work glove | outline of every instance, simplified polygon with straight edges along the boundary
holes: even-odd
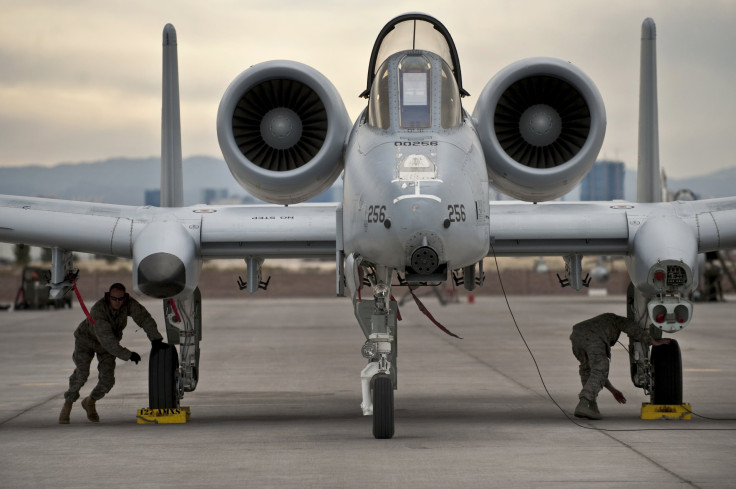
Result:
[[[153,351],[164,347],[164,344],[162,339],[156,339],[158,340],[153,340],[151,343]]]
[[[141,357],[138,353],[134,352],[132,352],[129,360],[135,363],[136,364],[138,364],[139,361],[141,361]]]

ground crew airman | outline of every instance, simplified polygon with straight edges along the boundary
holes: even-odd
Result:
[[[653,339],[646,328],[642,328],[638,323],[621,316],[611,313],[605,313],[577,324],[573,326],[573,331],[570,337],[573,353],[580,363],[579,372],[583,387],[579,394],[579,402],[573,414],[577,417],[598,420],[602,418],[597,406],[596,397],[605,386],[619,403],[625,403],[626,399],[623,394],[614,387],[608,379],[611,351],[622,332],[626,333],[629,337],[639,342],[656,346],[669,343],[669,339]]]
[[[82,400],[82,406],[91,422],[99,422],[99,417],[94,404],[111,390],[115,382],[114,374],[116,357],[128,361],[138,363],[141,359],[139,354],[120,345],[128,315],[143,329],[154,346],[162,344],[163,336],[158,332],[156,322],[142,305],[125,292],[125,287],[119,283],[114,283],[107,294],[93,305],[87,318],[83,320],[74,332],[75,344],[73,359],[76,367],[69,379],[69,390],[64,394],[65,402],[59,415],[59,423],[67,425],[70,421],[70,412],[73,404],[80,396],[79,392],[89,376],[92,359],[97,356],[98,362],[99,380],[89,396]]]

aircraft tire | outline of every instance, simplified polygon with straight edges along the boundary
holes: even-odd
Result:
[[[373,402],[374,406],[373,421],[373,434],[376,439],[389,439],[393,437],[394,433],[394,391],[392,381],[390,376],[383,374],[375,375],[373,389]]]
[[[152,409],[174,409],[178,407],[177,383],[179,364],[177,351],[175,345],[165,344],[158,348],[152,348],[149,363],[149,407]]]
[[[654,385],[652,395],[652,404],[661,405],[677,405],[682,404],[683,395],[682,374],[682,363],[680,347],[676,340],[671,340],[669,344],[660,345],[652,348],[651,358],[654,380]]]

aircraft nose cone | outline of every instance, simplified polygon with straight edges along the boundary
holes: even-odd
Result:
[[[544,104],[536,104],[525,110],[521,117],[519,124],[519,129],[522,136],[526,142],[534,146],[546,146],[553,143],[559,136],[561,132],[561,119],[557,111],[553,108]]]

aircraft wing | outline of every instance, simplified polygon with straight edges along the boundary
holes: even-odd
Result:
[[[0,241],[51,248],[60,255],[73,251],[133,258],[133,286],[136,291],[154,297],[179,297],[191,294],[197,287],[203,258],[233,258],[250,259],[249,268],[259,260],[257,270],[264,258],[292,258],[322,256],[335,257],[339,204],[279,206],[270,205],[236,206],[202,206],[167,208],[114,205],[0,195]],[[66,277],[52,276],[53,284],[61,283]]]
[[[571,253],[596,254],[626,254],[628,241],[628,227],[626,210],[607,203],[556,202],[535,204],[518,202],[501,202],[491,202],[490,211],[490,230],[492,248],[491,252],[499,256],[540,255],[559,255]]]
[[[197,255],[203,258],[242,258],[248,256],[297,258],[319,255],[334,256],[336,245],[336,220],[337,204],[304,204],[285,207],[272,205],[232,206],[198,206],[179,208],[164,208],[105,204],[0,195],[0,241],[130,258],[134,255],[134,243],[146,227],[154,223],[175,222],[182,224],[196,245]]]
[[[611,254],[628,255],[634,252],[634,237],[647,221],[676,220],[686,225],[673,230],[672,236],[662,236],[674,242],[691,237],[696,241],[698,253],[736,247],[736,197],[716,199],[659,203],[597,202],[555,202],[547,203],[491,202],[489,219],[492,248],[490,252],[500,256],[539,255],[604,255]]]
[[[146,208],[118,205],[57,200],[55,199],[0,195],[0,241],[12,243],[46,247],[58,247],[68,250],[120,256],[130,258],[132,253],[129,239],[120,239],[124,234],[131,235],[136,221],[141,222],[146,219]]]

